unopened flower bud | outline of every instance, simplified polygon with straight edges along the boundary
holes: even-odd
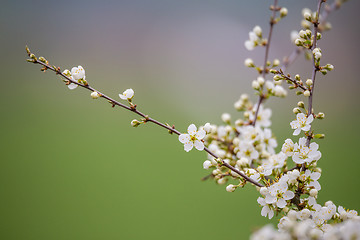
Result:
[[[280,64],[280,60],[278,59],[274,59],[273,63],[273,67],[279,66]]]
[[[301,113],[301,110],[299,108],[295,107],[294,109],[293,107],[293,113],[296,114]]]
[[[324,75],[325,75],[329,72],[325,69],[321,69],[320,72]]]
[[[234,192],[236,188],[236,186],[232,184],[230,184],[226,187],[226,191],[229,192]]]
[[[241,157],[239,161],[240,161],[240,166],[244,167],[249,165],[250,161],[246,158],[245,157]]]
[[[236,137],[233,139],[233,144],[237,146],[238,145],[240,144],[240,139]]]
[[[47,61],[44,57],[41,56],[37,59],[40,59],[38,60],[44,63],[48,62]]]
[[[227,179],[226,181],[226,178],[221,178],[216,182],[221,185],[226,183]]]
[[[249,100],[249,96],[246,94],[242,94],[240,97],[240,99],[244,101],[248,101]]]
[[[237,119],[235,122],[235,125],[238,126],[242,126],[244,123],[245,122],[241,119]]]
[[[249,58],[248,58],[246,59],[245,59],[244,63],[246,67],[255,67],[253,60]]]
[[[94,91],[90,94],[93,99],[96,99],[100,97],[100,94],[98,92]]]
[[[136,127],[140,125],[142,123],[140,122],[136,119],[133,119],[131,122],[131,126],[134,127]]]
[[[262,36],[262,30],[260,26],[255,26],[253,30],[253,31],[257,36],[261,38]]]
[[[295,221],[297,218],[297,212],[294,210],[289,210],[288,215],[287,215],[291,220]]]
[[[274,75],[273,79],[274,81],[278,81],[284,79],[279,75]]]
[[[300,39],[296,39],[294,43],[295,43],[296,46],[302,46],[303,44],[302,40]]]
[[[206,160],[205,162],[204,160],[203,167],[204,169],[208,169],[212,166],[212,162],[208,160]]]
[[[256,90],[259,90],[260,89],[260,85],[257,80],[253,80],[252,84],[252,88]]]
[[[283,6],[280,10],[280,17],[284,17],[287,16],[288,12],[288,9],[284,7]]]
[[[314,138],[319,139],[324,139],[325,138],[325,134],[316,134],[315,133]]]
[[[299,34],[300,37],[305,39],[307,36],[306,31],[302,30],[301,31],[300,29]]]
[[[318,193],[319,192],[315,189],[311,189],[309,193],[310,196],[313,197],[317,197]]]
[[[212,127],[210,123],[206,123],[204,126],[204,130],[206,133],[210,133],[212,129]]]
[[[222,121],[226,123],[229,123],[231,119],[231,115],[227,113],[223,113],[221,116]]]
[[[326,116],[325,115],[323,112],[319,112],[316,116],[316,118],[321,119],[322,119]]]
[[[310,38],[312,34],[311,30],[309,29],[308,29],[305,31],[308,38]]]
[[[309,86],[311,86],[313,83],[314,82],[310,79],[307,79],[305,83]]]
[[[214,176],[217,175],[221,174],[221,170],[217,169],[216,169],[212,171],[212,173]]]
[[[270,69],[270,73],[275,74],[278,72],[276,69]]]
[[[260,194],[264,196],[268,194],[269,192],[268,188],[266,187],[261,187],[260,190]]]
[[[67,69],[66,69],[61,73],[68,77],[72,76],[71,75],[71,72]]]
[[[334,66],[330,64],[328,64],[323,67],[323,68],[329,71],[332,71],[334,68]]]
[[[322,36],[322,34],[318,32],[317,35],[317,40],[320,40]]]
[[[303,95],[306,97],[309,97],[310,96],[310,92],[311,91],[308,90],[304,91]]]
[[[306,19],[308,21],[312,21],[312,17],[310,12],[305,12],[303,16],[305,20]]]
[[[262,86],[265,82],[265,79],[263,77],[259,76],[257,79],[258,83]]]
[[[311,26],[310,22],[309,22],[306,20],[302,20],[301,22],[301,26],[306,29],[309,29]]]
[[[303,108],[305,107],[305,105],[303,101],[299,101],[297,104],[298,107]]]
[[[315,59],[318,60],[322,57],[321,50],[319,48],[315,48],[312,52],[314,56]]]

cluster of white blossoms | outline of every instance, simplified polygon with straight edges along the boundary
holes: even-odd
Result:
[[[270,219],[276,216],[282,216],[278,223],[278,232],[270,226],[266,226],[252,235],[251,239],[360,239],[360,218],[355,210],[346,210],[341,206],[337,206],[331,201],[326,202],[323,206],[316,201],[321,187],[319,181],[321,174],[321,170],[317,165],[322,155],[319,149],[319,145],[312,140],[323,138],[325,134],[315,134],[312,125],[313,121],[324,118],[324,113],[314,114],[312,107],[312,94],[317,70],[325,75],[334,68],[330,63],[320,67],[322,51],[315,43],[323,37],[318,29],[311,31],[311,26],[320,27],[318,22],[319,13],[304,8],[302,25],[304,29],[291,34],[292,41],[313,60],[314,68],[312,78],[303,81],[297,73],[293,78],[282,69],[276,70],[280,65],[278,58],[269,62],[265,56],[265,66],[257,66],[251,58],[245,59],[245,66],[255,69],[259,75],[256,79],[252,81],[252,87],[260,98],[256,104],[250,101],[249,96],[244,94],[234,103],[234,107],[237,111],[242,112],[242,116],[234,118],[226,112],[221,115],[222,124],[218,125],[208,123],[198,128],[192,123],[187,129],[187,133],[181,134],[173,128],[166,124],[157,123],[170,131],[179,135],[178,140],[184,145],[184,149],[187,153],[195,147],[199,151],[206,150],[208,154],[207,158],[203,163],[203,168],[212,172],[209,176],[213,177],[218,184],[227,184],[225,191],[232,192],[250,182],[257,186],[260,196],[256,199],[261,208],[261,215]],[[298,89],[297,94],[309,99],[308,110],[303,101],[299,101],[293,112],[297,117],[289,124],[294,131],[292,136],[300,136],[298,140],[286,139],[278,152],[278,144],[270,128],[272,111],[264,106],[264,101],[273,96],[278,97],[285,97],[287,92],[282,85],[283,81],[290,84],[289,89]],[[66,83],[69,89],[74,89],[79,85],[92,91],[91,96],[94,100],[100,97],[108,99],[111,104],[125,107],[143,117],[140,121],[135,119],[130,122],[134,128],[148,121],[157,122],[136,110],[136,106],[132,102],[134,95],[134,90],[130,88],[119,94],[120,99],[127,101],[131,108],[123,105],[94,90],[89,86],[85,79],[85,71],[82,65],[62,72],[62,76],[67,78]],[[249,51],[258,46],[268,46],[268,40],[263,37],[262,28],[256,25],[249,34],[249,40],[245,41],[245,46]],[[287,9],[273,7],[274,15],[271,19],[271,27],[288,14]],[[36,58],[27,48],[30,58],[30,62],[37,62]],[[264,79],[268,73],[274,74],[272,81]],[[45,66],[45,70],[49,68],[58,73],[61,72],[54,67]],[[39,57],[39,61],[48,65],[46,59]],[[276,12],[279,12],[279,17],[274,17]],[[345,0],[337,0],[339,4]]]
[[[68,69],[65,69],[62,73],[66,76],[72,80],[76,81],[80,83],[81,83],[85,80],[86,76],[85,75],[85,71],[83,67],[79,65],[78,67],[73,67],[70,72]],[[69,85],[68,83],[68,88],[72,90],[76,88],[77,88],[78,85],[74,83],[70,83]]]
[[[245,43],[245,48],[246,46],[247,50],[252,50],[257,46],[261,45],[265,45],[267,41],[266,39],[263,39],[262,34],[262,30],[260,26],[255,26],[253,29],[253,31],[249,32],[249,41],[248,39]]]

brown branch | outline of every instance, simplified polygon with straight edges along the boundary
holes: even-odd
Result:
[[[308,107],[308,116],[310,116],[313,112],[312,113],[313,98],[315,83],[317,70],[318,71],[320,70],[316,64],[316,60],[314,54],[313,55],[313,63],[312,82],[312,86],[310,90],[310,93]],[[319,22],[319,18],[321,6],[324,1],[325,0],[318,0],[318,5],[316,14],[316,18],[314,22],[313,23],[314,27],[314,31],[313,36],[314,37],[313,44],[311,48],[311,50],[314,50],[317,46],[317,37]],[[312,134],[310,133],[307,139],[306,145],[309,147],[311,139],[312,139]],[[311,133],[311,129],[309,130]]]
[[[270,45],[272,37],[273,28],[275,23],[275,18],[277,10],[277,0],[274,0],[274,4],[272,10],[272,15],[269,22],[270,26],[268,38],[265,51],[264,63],[263,67],[262,76],[265,80],[265,77],[268,71],[267,66],[268,57],[269,53]],[[259,97],[256,110],[254,115],[254,119],[252,123],[252,126],[255,126],[261,103],[262,103],[265,98],[264,94],[260,93]],[[262,88],[263,90],[263,85]]]
[[[60,69],[49,65],[48,62],[39,61],[36,57],[31,59],[34,64],[38,64],[42,65],[44,70],[48,69],[65,78],[69,83],[73,83],[81,87],[93,92],[97,92],[100,96],[100,97],[105,99],[109,101],[113,106],[118,106],[133,112],[138,115],[144,118],[146,122],[152,122],[157,125],[166,129],[171,133],[176,133],[174,134],[180,135],[181,133],[173,127],[169,126],[158,121],[141,112],[136,109],[136,105],[130,107],[123,104],[115,100],[108,96],[93,88],[89,85],[82,84],[70,78],[61,72]],[[253,180],[246,175],[227,163],[223,160],[219,158],[216,154],[212,152],[206,147],[203,149],[209,154],[215,158],[220,160],[222,165],[226,167],[235,172],[242,177],[247,181],[259,187],[263,187],[263,185]],[[31,54],[27,47],[28,54],[31,58],[32,52]]]

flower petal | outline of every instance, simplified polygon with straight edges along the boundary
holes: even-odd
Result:
[[[197,130],[196,126],[193,124],[191,124],[188,128],[187,130],[189,134],[193,136],[194,135],[196,134]]]
[[[198,140],[197,139],[194,143],[195,148],[200,151],[202,151],[204,149],[204,145],[203,142],[202,142]]]
[[[193,148],[193,142],[188,142],[184,144],[184,149],[187,153],[188,152]]]
[[[199,130],[195,135],[195,137],[199,140],[203,139],[205,137],[206,133],[204,130]]]
[[[72,90],[76,88],[77,88],[78,85],[77,85],[73,83],[72,83],[68,85],[68,88]]]
[[[184,144],[188,142],[190,142],[190,138],[189,134],[180,134],[179,137],[179,141]]]
[[[296,136],[300,134],[301,130],[302,129],[298,128],[293,132],[293,136],[294,135]]]
[[[286,205],[286,201],[282,198],[278,200],[276,204],[279,208],[284,208]]]
[[[312,122],[314,119],[313,115],[311,114],[310,114],[307,119],[306,122],[307,125],[312,123]]]
[[[271,204],[276,202],[277,199],[276,196],[272,196],[268,194],[269,195],[266,195],[265,201],[267,204]]]
[[[284,199],[286,200],[290,200],[290,199],[294,198],[295,195],[294,192],[290,191],[286,191],[283,195]]]
[[[127,100],[127,97],[125,95],[121,94],[119,94],[119,97],[124,100]]]

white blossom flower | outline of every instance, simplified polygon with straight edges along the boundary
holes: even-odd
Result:
[[[74,80],[78,81],[79,80],[85,79],[85,71],[83,67],[79,65],[78,67],[73,67],[71,70],[71,74],[74,79]]]
[[[133,89],[129,88],[131,89],[127,89],[122,93],[124,94],[119,94],[119,97],[124,100],[131,100],[133,98],[134,94],[134,93]]]
[[[262,135],[262,140],[265,144],[266,145],[266,149],[270,154],[274,154],[275,152],[275,150],[274,150],[277,146],[278,145],[276,139],[272,138],[272,133],[271,129],[267,128],[265,128]]]
[[[257,45],[258,47],[259,42],[261,39],[262,31],[260,27],[259,26],[255,26],[253,30],[254,31],[249,32],[249,40],[246,41],[245,44],[246,49],[250,51],[254,49]]]
[[[311,124],[313,120],[314,119],[312,114],[310,114],[307,118],[304,113],[298,113],[296,117],[296,118],[298,118],[290,123],[292,129],[296,129],[295,130],[293,134],[294,135],[299,135],[301,131],[301,130],[305,131],[305,132],[310,130],[311,126]]]
[[[256,122],[257,126],[264,127],[269,127],[271,124],[270,117],[271,119],[272,112],[270,108],[266,108],[265,110],[261,104],[258,113]],[[252,111],[249,114],[249,119],[253,121],[254,121],[256,109],[257,109],[257,104],[255,104]]]
[[[287,155],[288,157],[293,155],[294,148],[294,144],[292,140],[290,139],[286,139],[285,142],[282,147],[281,151]]]
[[[282,168],[284,166],[285,162],[285,161],[287,158],[287,156],[282,152],[280,152],[280,153],[272,155],[269,159],[269,163],[275,168]]]
[[[260,166],[256,168],[258,169],[257,170],[260,175],[261,177],[261,175],[266,176],[268,176],[272,174],[272,169],[261,166]]]
[[[299,143],[295,143],[294,148],[293,156],[292,157],[293,161],[297,164],[310,163],[319,160],[321,157],[321,153],[318,149],[319,145],[313,141],[308,148],[306,145],[307,138],[303,137],[299,139]]]
[[[251,168],[246,171],[246,175],[247,175],[253,180],[257,182],[259,182],[261,178],[260,177],[260,173],[259,173],[255,170]]]
[[[98,92],[94,91],[90,94],[93,99],[96,99],[100,97],[100,94]]]
[[[309,219],[311,215],[311,211],[308,209],[305,208],[303,209],[299,212],[298,213],[298,217],[300,220],[304,220]]]
[[[266,216],[270,219],[274,216],[274,212],[272,208],[274,206],[271,204],[267,204],[264,198],[259,197],[257,200],[258,203],[262,206],[263,206],[261,213],[262,216],[266,217]]]
[[[73,80],[75,79],[71,76],[71,72],[67,69],[66,69],[61,73],[63,74],[72,80]],[[74,83],[69,83],[71,84],[67,85],[70,90],[72,90],[76,88],[77,88],[78,85]]]
[[[252,144],[246,141],[241,141],[239,145],[239,151],[236,156],[240,159],[242,157],[244,157],[250,160],[256,159],[259,157],[259,153]]]
[[[353,210],[345,210],[342,206],[338,206],[338,211],[340,215],[340,218],[345,220],[346,219],[351,218],[349,219],[356,217],[358,215],[357,211]]]
[[[188,152],[189,151],[195,146],[196,149],[200,151],[202,151],[204,148],[204,144],[201,140],[205,137],[206,133],[204,130],[201,130],[197,131],[196,125],[192,124],[187,128],[188,134],[180,134],[179,137],[179,141],[184,144],[184,150]]]
[[[262,132],[260,128],[249,125],[250,126],[246,126],[237,128],[237,129],[241,134],[244,139],[245,140],[250,143],[252,144],[253,143],[256,141],[260,140],[261,135]]]
[[[287,186],[288,176],[287,178],[285,174],[284,176],[280,178],[279,182],[275,183],[269,187],[269,193],[265,198],[265,202],[268,204],[275,204],[280,208],[284,208],[286,205],[286,200],[290,200],[291,199],[295,196],[294,192],[288,190],[288,184]]]
[[[317,191],[321,190],[321,186],[317,180],[320,178],[321,174],[322,173],[316,172],[312,172],[308,169],[304,172],[306,173],[301,174],[300,178],[303,180],[307,181],[306,187],[312,187],[316,189]]]

